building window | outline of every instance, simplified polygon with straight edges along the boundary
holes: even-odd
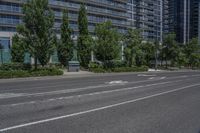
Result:
[[[0,37],[0,43],[3,47],[3,49],[10,49],[10,38],[4,37]]]

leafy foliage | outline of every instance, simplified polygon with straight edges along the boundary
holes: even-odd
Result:
[[[12,78],[27,77],[31,77],[46,76],[52,76],[63,75],[63,71],[59,70],[60,69],[50,68],[46,68],[44,69],[40,69],[31,71],[23,70],[16,70],[4,71],[0,70],[0,79],[5,78]]]
[[[68,11],[66,9],[63,11],[63,15],[61,27],[61,42],[57,44],[58,58],[59,60],[63,66],[67,66],[67,62],[71,60],[73,56],[73,46],[74,48],[72,37],[71,39],[72,30],[69,26]]]
[[[12,39],[12,44],[11,51],[12,61],[14,62],[23,63],[24,61],[25,47],[25,45],[22,39],[20,39],[20,37],[16,34],[15,34]]]
[[[95,29],[96,36],[95,43],[95,54],[96,58],[104,63],[105,67],[107,67],[106,64],[107,63],[117,58],[119,54],[120,34],[112,27],[112,23],[109,21],[102,23],[97,25]]]
[[[142,65],[143,60],[144,58],[144,54],[140,47],[142,43],[142,38],[139,30],[131,29],[129,29],[127,33],[125,35],[123,41],[124,39],[124,44],[126,45],[125,50],[125,56],[128,66],[130,66],[130,67],[136,64],[138,66]]]
[[[197,38],[193,38],[187,45],[186,43],[185,49],[185,53],[188,58],[188,65],[192,67],[199,66],[200,59],[199,61],[200,53],[200,45],[198,44],[198,40]]]
[[[46,65],[49,62],[50,56],[53,53],[55,46],[54,44],[55,40],[53,29],[54,23],[54,14],[52,10],[50,8],[48,4],[48,0],[31,0],[24,4],[22,11],[24,15],[23,20],[24,24],[17,26],[17,30],[20,35],[23,38],[27,45],[28,51],[35,60],[35,68],[37,68],[37,61],[38,59],[42,66]]]
[[[166,67],[168,67],[168,65],[169,64],[166,62],[170,60],[173,65],[175,61],[175,58],[173,57],[176,57],[178,53],[177,54],[178,43],[176,41],[176,34],[172,33],[171,33],[169,34],[164,37],[162,53],[164,60],[165,58],[166,63]]]
[[[2,44],[0,42],[0,52],[1,60],[1,64],[3,64],[3,48],[4,48]]]
[[[78,49],[78,56],[81,66],[86,67],[88,67],[89,61],[90,63],[90,58],[92,49],[91,48],[93,41],[92,37],[89,34],[88,27],[88,23],[86,7],[85,7],[84,3],[82,4],[81,5],[79,11],[78,19],[78,23],[79,33],[77,45]]]

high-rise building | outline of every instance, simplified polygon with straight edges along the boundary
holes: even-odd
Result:
[[[149,40],[155,40],[162,41],[162,27],[163,29],[162,22],[162,11],[163,6],[162,1],[164,0],[84,0],[87,9],[89,25],[89,32],[93,33],[96,24],[99,23],[104,22],[109,20],[112,21],[114,27],[117,28],[120,33],[125,33],[128,28],[137,28],[141,30],[143,35],[144,39]],[[22,23],[22,16],[23,18],[22,9],[23,4],[27,0],[0,0],[0,43],[3,44],[4,48],[9,48],[12,41],[12,37],[16,32],[16,26]],[[54,27],[59,35],[60,23],[61,25],[62,11],[63,9],[67,8],[69,12],[70,27],[73,29],[75,37],[78,33],[78,28],[77,24],[78,12],[80,5],[82,1],[80,0],[49,0],[49,4],[55,14],[55,25]]]
[[[164,32],[167,33],[172,32],[176,33],[176,37],[178,42],[184,43],[184,44],[188,42],[191,38],[198,37],[199,17],[199,4],[200,0],[164,0],[164,6],[163,6],[165,11],[164,16],[166,17],[164,23]]]
[[[128,1],[129,9],[128,7],[129,11],[128,10],[129,21],[130,21],[133,28],[137,28],[141,30],[143,35],[144,39],[151,40],[155,40],[162,41],[162,31],[163,33],[162,26],[162,10],[163,12],[162,7],[162,0],[130,0]]]
[[[198,34],[199,30],[198,32],[199,22],[199,6],[200,0],[191,0],[191,25],[190,23],[191,27],[190,34],[190,38],[198,37]]]
[[[163,21],[163,34],[165,34],[169,33],[169,0],[163,0],[163,18],[162,16],[163,20],[162,23]]]
[[[89,31],[92,33],[94,30],[96,24],[99,23],[110,20],[113,24],[118,30],[119,32],[124,33],[130,25],[128,25],[127,20],[127,0],[85,0],[85,2],[88,14],[89,27]],[[5,47],[3,48],[8,48],[12,40],[11,38],[16,31],[16,25],[22,23],[22,15],[23,17],[22,10],[23,0],[0,0],[0,43]],[[69,9],[70,26],[74,31],[75,36],[76,35],[78,31],[77,20],[78,16],[78,12],[80,5],[81,1],[79,0],[49,0],[49,4],[54,12],[55,14],[55,29],[59,29],[61,22],[62,14],[62,10],[65,8]]]
[[[189,41],[190,25],[190,0],[167,0],[169,1],[165,4],[168,4],[168,22],[167,26],[168,28],[168,32],[172,32],[176,33],[177,39],[177,41],[184,43],[188,42]]]
[[[200,46],[200,1],[198,5],[199,5],[199,14],[198,14],[199,16],[198,21],[199,19],[198,26],[198,34],[199,44]]]

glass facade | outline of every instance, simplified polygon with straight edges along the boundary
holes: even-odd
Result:
[[[134,27],[138,28],[142,30],[142,34],[144,38],[145,39],[156,40],[161,41],[162,35],[162,0],[128,0],[128,12],[129,20],[131,23],[132,27]]]
[[[120,33],[125,33],[128,28],[138,28],[142,30],[142,34],[145,39],[155,39],[159,40],[162,38],[161,13],[161,0],[87,0],[85,2],[88,15],[89,26],[89,30],[92,34],[94,30],[96,25],[96,24],[110,20],[115,28],[117,28]],[[0,38],[1,36],[1,32],[8,32],[12,33],[16,31],[16,25],[22,23],[22,6],[26,0],[0,0]],[[60,29],[62,14],[62,9],[67,8],[69,12],[70,27],[74,30],[74,34],[77,35],[78,33],[77,18],[78,20],[78,11],[80,7],[80,0],[49,0],[49,4],[55,14],[55,25],[54,27],[58,34]]]
[[[10,47],[10,38],[4,37],[0,37],[0,44],[3,48],[4,49],[9,49]]]
[[[190,23],[191,27],[190,31],[191,35],[190,33],[190,38],[197,37],[198,37],[198,34],[199,30],[198,32],[199,26],[199,13],[200,15],[199,8],[200,0],[192,0],[191,3],[191,25]]]
[[[168,21],[165,21],[164,26],[165,24],[165,30],[168,32],[175,32],[177,37],[177,41],[185,44],[185,43],[189,42],[190,39],[194,37],[198,37],[198,30],[199,24],[198,20],[199,16],[199,4],[200,0],[165,0],[166,2],[164,6],[167,11],[164,15],[168,16],[167,17]]]
[[[126,2],[124,2],[124,0],[119,1],[109,0],[89,0],[91,1],[86,1],[86,6],[88,14],[89,25],[89,29],[92,33],[94,30],[94,28],[97,23],[104,22],[108,20],[112,21],[113,25],[121,32],[125,32],[128,26],[126,12]],[[6,2],[6,0],[4,1],[0,1],[0,31],[15,31],[15,29],[16,25],[22,23],[22,8],[23,2],[16,0],[11,1],[13,2]],[[66,7],[69,11],[70,25],[73,30],[77,33],[77,25],[78,11],[80,6],[80,2],[73,0],[49,0],[49,4],[52,8],[55,14],[56,19],[55,22],[55,28],[59,28],[61,23],[62,11]]]

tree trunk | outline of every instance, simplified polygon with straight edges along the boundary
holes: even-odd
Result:
[[[0,50],[1,54],[1,64],[3,64],[3,50]]]
[[[35,68],[33,69],[37,70],[37,57],[34,57],[34,64]]]
[[[165,57],[166,67],[167,68],[168,68],[167,57]]]

